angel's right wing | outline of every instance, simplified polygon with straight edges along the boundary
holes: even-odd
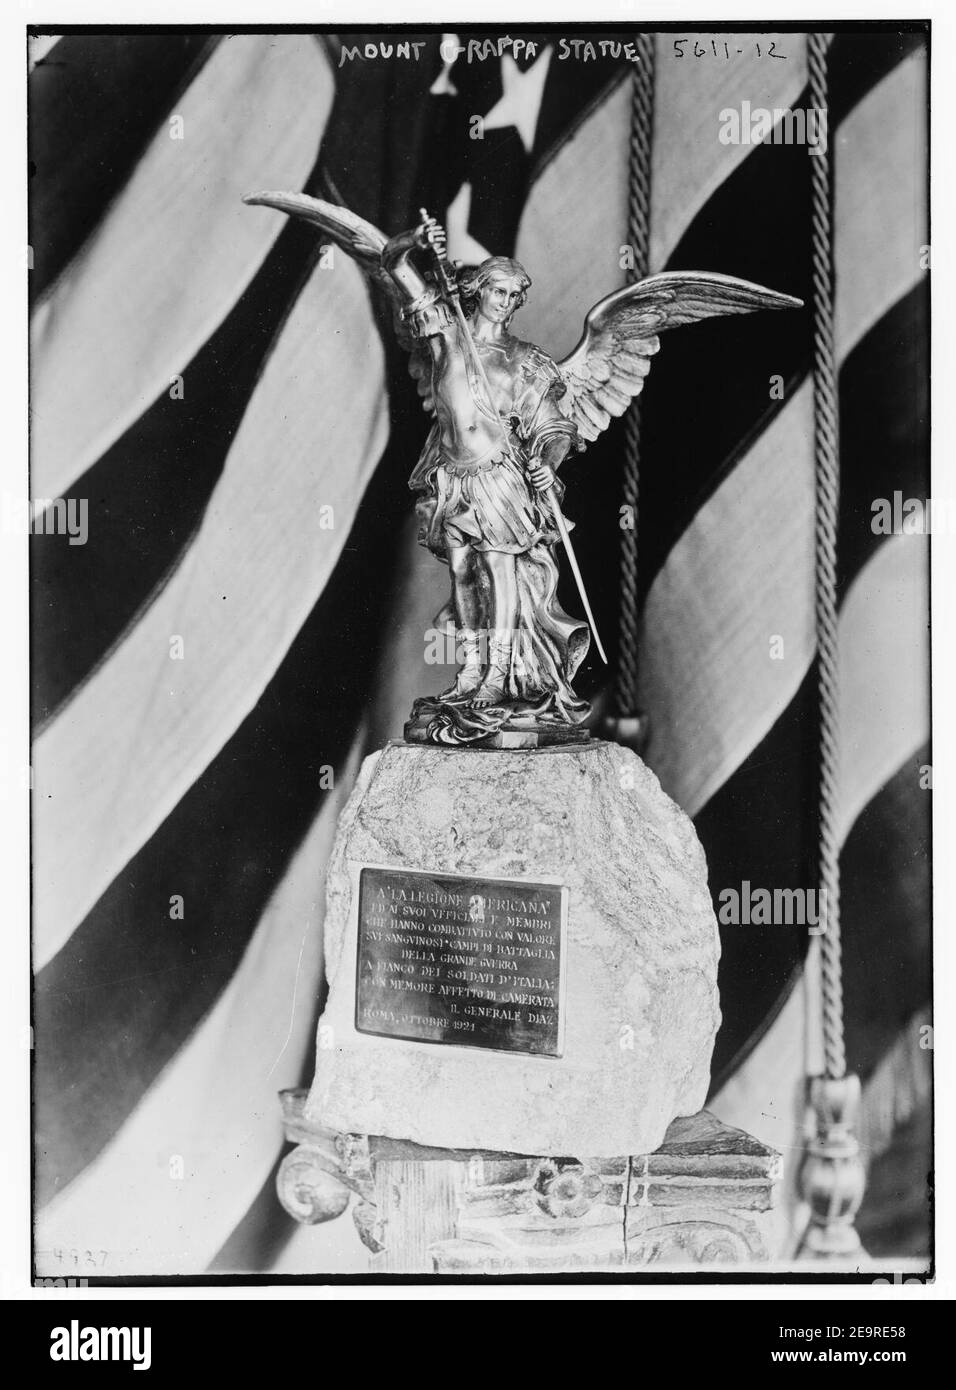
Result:
[[[302,193],[265,191],[244,195],[243,200],[246,204],[266,206],[312,223],[355,261],[366,274],[386,293],[392,310],[393,324],[400,344],[410,352],[409,369],[427,412],[433,413],[434,405],[431,395],[431,359],[423,343],[410,335],[402,315],[402,299],[396,284],[383,266],[382,253],[389,239],[378,228],[348,209]]]
[[[658,335],[663,331],[716,316],[801,307],[802,300],[740,279],[713,272],[661,272],[610,294],[596,304],[587,315],[583,336],[572,353],[557,365],[567,388],[558,406],[577,426],[581,440],[593,441],[609,426],[611,418],[623,415],[634,397],[639,394],[660,344]]]

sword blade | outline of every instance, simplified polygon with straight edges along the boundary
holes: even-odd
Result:
[[[590,629],[600,656],[605,665],[610,665],[599,634],[593,613],[584,585],[583,579],[573,547],[566,521],[553,494],[550,490],[544,494],[563,543],[568,560],[574,576],[579,596],[583,605]]]

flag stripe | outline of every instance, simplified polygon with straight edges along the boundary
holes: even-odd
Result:
[[[929,792],[920,788],[919,770],[929,757],[925,746],[914,750],[862,811],[847,836],[841,854],[841,900],[846,1042],[849,1068],[867,1081],[913,1014],[931,998],[930,941],[931,906]],[[790,1203],[794,1203],[806,1075],[816,1068],[811,1056],[820,1044],[806,1036],[808,982],[796,973],[785,1003],[748,1055],[732,1057],[715,1078],[708,1106],[727,1124],[743,1125],[758,1138],[784,1152]]]
[[[839,823],[844,840],[866,804],[910,754],[926,742],[929,734],[929,597],[928,548],[926,536],[902,535],[886,540],[851,586],[840,609],[840,716],[841,744]]]
[[[708,862],[708,877],[719,923],[724,890],[742,893],[745,880],[756,889],[806,889],[816,884],[816,773],[819,743],[816,682],[811,667],[791,701],[747,757],[693,818]],[[725,1000],[733,999],[735,1008],[725,1007],[712,1061],[712,1087],[714,1091],[739,1067],[798,978],[796,971],[805,954],[807,937],[802,927],[720,924],[721,948],[718,981]]]
[[[841,375],[841,408],[840,431],[841,469],[849,483],[841,488],[839,524],[838,585],[841,597],[855,577],[886,540],[880,529],[884,501],[899,512],[907,498],[926,498],[929,490],[929,283],[925,277],[884,315],[877,327],[868,333],[843,364]]]
[[[763,314],[712,321],[664,339],[643,397],[642,454],[657,465],[644,468],[641,483],[641,581],[647,590],[686,527],[741,456],[742,444],[766,429],[782,406],[770,400],[771,379],[781,379],[788,387],[810,369],[810,307],[801,314]],[[834,54],[829,142],[835,167],[838,353],[840,357],[920,275],[918,223],[926,221],[922,166],[913,149],[925,148],[919,105],[925,86],[925,55],[918,51],[887,70],[876,59],[888,56],[879,47],[870,52],[869,85],[861,91],[860,75]],[[787,291],[811,303],[809,155],[802,146],[763,144],[725,180],[669,257],[668,268],[722,270]],[[871,263],[853,249],[860,231],[876,223],[885,230]],[[692,382],[694,411],[675,411],[672,403],[686,393]],[[884,144],[875,147],[868,131],[874,128],[888,131]],[[855,105],[847,105],[845,86],[860,96]],[[806,91],[796,105],[805,110],[810,100]]]
[[[156,129],[220,41],[207,33],[173,34],[126,34],[48,36],[30,41],[31,69],[28,83],[30,183],[29,215],[30,241],[34,255],[30,286],[33,298],[43,295],[94,229],[104,207],[119,192]]]
[[[34,904],[34,956],[39,968],[53,956],[118,872],[152,834],[252,709],[335,566],[387,434],[382,355],[361,272],[343,257],[332,270],[315,269],[265,367],[195,540],[169,583],[120,647],[34,743],[38,846]],[[319,508],[330,507],[331,529],[317,529]],[[316,323],[337,326],[316,342]],[[184,659],[175,659],[175,638],[182,638]]]
[[[911,25],[902,24],[834,34],[829,54],[829,65],[831,72],[829,97],[834,121],[838,123],[844,115],[862,100],[871,89],[905,59],[914,54],[926,55],[928,46],[928,25],[916,23]]]
[[[268,354],[314,262],[317,242],[311,228],[291,222],[283,229],[250,286],[223,323],[184,370],[188,386],[180,400],[165,391],[75,485],[75,492],[88,499],[88,537],[84,545],[72,546],[59,535],[39,531],[30,538],[34,619],[45,640],[35,646],[32,668],[32,715],[37,733],[111,650],[169,577],[198,528]]]
[[[920,51],[906,58],[866,96],[840,126],[835,153],[834,204],[834,266],[838,291],[834,306],[836,350],[841,357],[883,315],[885,304],[901,297],[924,271],[919,255],[927,236],[926,189],[927,120],[926,97],[926,55]]]
[[[839,629],[842,741],[840,774],[841,838],[848,839],[863,810],[927,740],[929,720],[928,580],[924,537],[900,536],[888,540],[863,568],[841,607]],[[723,889],[738,889],[745,879],[755,887],[805,889],[816,885],[815,822],[806,810],[814,804],[817,725],[815,680],[812,669],[774,726],[695,819],[707,855],[711,888],[717,902]],[[721,980],[733,982],[752,973],[753,1017],[766,1023],[776,992],[785,988],[809,940],[802,927],[728,926],[722,932]],[[716,1093],[739,1068],[759,1039],[747,1027],[748,1008],[737,1017],[725,1016],[716,1047],[713,1073]],[[878,892],[861,868],[859,854],[847,871],[845,886],[859,917]],[[914,814],[910,835],[902,836],[899,853],[926,860],[925,816]],[[764,1074],[773,1064],[775,1029],[771,1028],[749,1064]],[[927,918],[919,894],[903,917],[909,934],[923,932]],[[869,958],[862,946],[859,952],[845,950],[845,973],[859,972]],[[908,772],[921,797],[916,768]]]
[[[932,912],[930,792],[921,781],[921,769],[929,760],[928,745],[911,741],[907,753],[879,790],[861,810],[846,837],[841,856],[841,924],[844,958],[844,983],[847,1005],[845,1027],[848,1065],[867,1079],[914,1013],[932,1001]],[[921,664],[928,703],[928,654],[902,642],[902,655]],[[925,734],[929,720],[903,712],[912,741],[921,725]],[[890,750],[882,740],[870,764],[873,779]],[[902,745],[902,736],[890,739]]]
[[[615,86],[548,163],[533,186],[520,223],[516,255],[531,267],[536,285],[519,321],[521,333],[559,358],[575,347],[586,314],[595,302],[626,281],[621,252],[627,241],[627,204],[631,85],[626,81]],[[706,69],[660,59],[659,94],[655,120],[655,157],[652,212],[654,270],[667,262],[694,214],[700,215],[716,188],[725,183],[742,163],[748,164],[759,151],[718,143],[716,110],[724,99],[724,79],[706,75]],[[700,91],[695,82],[702,83],[703,125],[713,122],[713,140],[702,138],[705,170],[673,152]],[[777,65],[766,68],[760,87],[772,105],[784,104],[801,90],[802,61],[780,73]],[[723,229],[705,218],[711,231],[724,244]],[[707,264],[695,264],[694,269],[707,269],[720,252],[711,249]]]
[[[35,66],[45,60],[53,48],[60,40],[61,36],[52,34],[36,35],[28,34],[28,72],[32,72]]]
[[[760,740],[797,689],[811,658],[814,644],[813,584],[815,499],[811,385],[805,382],[704,506],[670,554],[648,597],[643,627],[641,700],[653,716],[648,758],[669,793],[694,815]],[[879,314],[886,316],[903,288],[914,285],[923,274],[906,226],[875,261],[854,258],[844,249],[883,205],[885,184],[892,177],[919,203],[907,171],[913,155],[900,141],[890,145],[885,156],[897,158],[884,179],[856,158],[859,126],[882,125],[909,109],[921,59],[909,58],[860,103],[843,124],[835,162],[843,217],[836,229],[836,245],[845,270],[837,285],[842,355],[859,342]],[[862,497],[868,509],[870,478],[860,469],[860,488],[844,488],[843,512],[856,519]],[[910,442],[920,416],[896,397],[892,402],[900,411],[897,438]],[[871,405],[868,394],[847,404],[854,422]],[[863,309],[859,335],[846,306]],[[783,638],[783,655],[773,659],[772,638]],[[892,320],[881,336],[895,351]]]
[[[883,316],[855,347],[841,370],[841,433],[843,460],[840,543],[842,591],[860,573],[881,543],[870,526],[872,497],[891,481],[912,496],[926,493],[924,284],[919,284],[886,311],[886,301],[917,279],[919,260],[912,243],[913,224],[891,214],[886,193],[894,185],[919,208],[925,202],[910,170],[920,162],[896,140],[886,142],[897,163],[887,171],[860,164],[859,122],[892,126],[894,119],[915,132],[922,59],[917,54],[876,87],[841,127],[837,158],[837,186],[842,190],[837,238],[840,250],[851,244],[856,226],[882,216],[890,234],[869,260],[845,254],[837,293],[860,312],[863,331],[883,309]],[[705,787],[690,804],[712,796],[696,822],[709,859],[712,884],[734,887],[745,878],[776,887],[806,886],[814,882],[815,823],[805,810],[813,804],[812,768],[815,764],[816,700],[811,672],[784,713],[773,707],[774,679],[763,667],[764,703],[753,721],[755,732],[777,719],[764,741],[744,741],[752,751],[735,772],[732,751],[714,781],[730,778],[717,792]],[[785,991],[806,945],[806,937],[778,934],[776,962],[764,959],[741,1017],[725,1019],[715,1054],[715,1085],[741,1065],[772,1013],[774,980]],[[736,928],[723,932],[722,979],[725,986],[746,977],[760,945]],[[870,768],[863,748],[848,770],[872,793],[900,755],[893,746]],[[679,726],[688,769],[708,753],[709,739],[691,719]],[[718,666],[708,666],[707,689],[721,695],[720,664],[734,670],[733,641],[711,654]],[[799,631],[807,632],[813,612],[807,601],[813,556],[811,547],[804,553],[803,580],[793,591],[805,600]],[[717,699],[697,709],[719,737],[727,719]],[[761,673],[756,663],[735,669],[739,689],[761,695],[752,682]],[[777,604],[767,610],[765,628],[786,635]],[[759,1071],[775,1043],[761,1042],[751,1065]],[[744,515],[751,499],[744,489],[726,515]],[[845,312],[841,324],[841,349],[853,340],[852,322]],[[778,455],[791,469],[800,444],[796,439]],[[866,295],[859,291],[859,266],[873,267]],[[712,574],[698,560],[703,590],[713,594]],[[809,652],[787,645],[786,658],[809,662]],[[647,629],[659,633],[661,622],[685,620],[673,610]],[[871,202],[851,194],[868,177]],[[865,648],[847,654],[843,662],[865,662]],[[725,531],[726,548],[733,551],[738,526]],[[858,684],[869,677],[865,666],[847,675]],[[813,496],[809,459],[805,463],[806,489]],[[743,466],[740,462],[723,487],[732,487]],[[715,559],[733,571],[726,549]],[[907,702],[906,680],[900,689],[892,698]],[[772,582],[772,567],[755,585]],[[693,652],[696,639],[688,632],[686,650]],[[794,799],[791,777],[800,791]]]
[[[627,140],[630,87],[625,82],[614,89],[599,108],[582,123],[532,185],[518,228],[516,255],[532,274],[533,289],[516,322],[516,332],[559,358],[571,351],[578,339],[586,314],[595,302],[623,283],[624,275],[620,265],[620,247],[626,236]],[[565,214],[569,205],[574,208],[573,220]]]
[[[240,199],[268,167],[278,183],[298,188],[311,170],[335,85],[321,48],[309,37],[238,35],[222,43],[183,96],[177,116],[183,120],[181,139],[172,126],[162,126],[105,220],[35,312],[32,327],[32,486],[35,497],[60,497],[182,371],[230,309],[259,266],[283,225],[278,216],[252,216]]]
[[[732,34],[696,34],[691,42],[676,43],[674,34],[657,36],[653,157],[651,181],[652,215],[649,272],[662,270],[694,218],[750,152],[750,145],[720,143],[721,112],[729,107],[739,108],[742,92],[754,108],[785,109],[798,104],[806,82],[806,40],[803,34],[774,35]],[[707,49],[713,38],[719,56],[702,62],[694,58],[693,50],[698,44]],[[724,43],[733,55],[731,62],[723,59]],[[784,57],[769,57],[771,43]]]
[[[653,717],[646,757],[667,792],[694,816],[761,739],[796,693],[814,649],[813,567],[815,507],[812,455],[812,390],[806,381],[696,517],[673,549],[648,598],[642,621],[640,701]]]
[[[46,1149],[59,1159],[37,1175],[53,1172],[60,1187],[81,1171],[118,1129],[144,1090],[178,1051],[227,985],[267,901],[321,804],[322,769],[342,766],[356,726],[376,688],[382,611],[397,533],[393,522],[405,484],[408,454],[399,437],[392,441],[361,502],[349,540],[325,589],[253,711],[140,852],[120,872],[87,917],[37,978],[34,998],[36,1127],[51,1137]],[[169,930],[170,894],[182,895],[191,912],[188,932]],[[369,556],[374,556],[374,581],[370,584]]]
[[[786,610],[783,600],[764,616],[785,639],[783,662],[771,662],[769,637],[763,650],[766,663],[802,676],[796,693],[760,741],[743,740],[750,751],[736,767],[728,754],[726,778],[712,790],[699,790],[692,762],[673,762],[672,776],[686,776],[691,806],[708,796],[695,821],[707,855],[714,892],[747,880],[771,887],[805,887],[814,884],[817,829],[813,814],[818,733],[815,673],[807,651],[795,648],[778,617]],[[839,551],[845,556],[843,592],[879,632],[899,621],[925,627],[927,610],[913,550],[906,564],[887,548],[919,537],[874,537],[870,528],[870,489],[881,477],[891,476],[907,495],[923,496],[926,484],[927,435],[921,403],[919,338],[926,336],[907,301],[891,310],[854,350],[841,372],[841,432],[846,439],[867,431],[861,420],[873,409],[874,382],[882,381],[895,429],[880,445],[887,451],[876,478],[869,477],[865,457],[843,474]],[[905,662],[883,661],[897,685],[874,694],[875,662],[881,652],[864,629],[845,625],[841,608],[841,682],[854,701],[844,711],[843,787],[845,827],[908,750],[925,738],[925,727],[913,718],[929,655],[918,647]],[[781,957],[774,971],[764,961],[761,976],[735,1019],[726,1015],[718,1041],[715,1069],[726,1076],[756,1039],[747,1037],[746,1018],[759,1030],[772,1000],[764,995],[770,979],[783,988],[806,945],[805,936],[776,937]],[[700,719],[711,721],[719,738],[721,727],[716,711],[697,701],[686,725],[664,729],[674,742],[697,743],[697,758],[706,756],[706,740],[699,738]],[[721,973],[729,983],[747,973],[751,947],[733,927],[724,934]],[[726,653],[714,651],[710,677],[715,699],[725,692],[718,676]],[[742,689],[749,690],[760,671],[756,651],[752,669],[741,663],[738,674]],[[900,583],[878,589],[883,566],[899,569]],[[879,728],[877,711],[897,727],[902,745]],[[780,562],[754,583],[775,583]],[[774,692],[765,673],[761,686],[768,697]],[[689,630],[686,651],[708,634],[695,638]],[[812,607],[804,607],[803,626],[812,620]],[[900,324],[910,327],[910,340],[900,334]],[[883,367],[882,378],[864,364]],[[870,597],[870,575],[879,599]],[[921,286],[907,300],[924,294]]]
[[[810,446],[812,439],[812,388],[807,381],[696,518],[671,554],[648,599],[643,624],[642,699],[654,715],[647,755],[665,789],[695,815],[759,742],[801,684],[814,652],[813,579],[815,496]],[[926,294],[921,284],[890,311],[851,353],[841,372],[841,421],[846,481],[841,494],[840,554],[844,587],[882,543],[871,527],[873,496],[926,496],[924,320],[917,307]],[[772,640],[783,640],[780,659],[772,656]],[[884,383],[875,397],[873,382]]]
[[[201,1273],[244,1213],[251,1197],[270,1172],[283,1139],[276,1091],[301,1082],[303,1067],[312,1061],[316,1015],[314,985],[322,970],[323,882],[315,867],[327,859],[339,814],[358,767],[359,734],[340,776],[265,910],[234,975],[199,1028],[145,1094],[117,1136],[74,1183],[40,1212],[36,1228],[38,1274],[54,1275],[60,1266],[38,1252],[95,1246],[108,1253],[89,1273],[105,1276]],[[211,1189],[220,1194],[216,1203],[208,1200]],[[189,930],[189,911],[179,929]]]

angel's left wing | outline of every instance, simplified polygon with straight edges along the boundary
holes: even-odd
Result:
[[[243,203],[270,207],[314,224],[354,259],[366,273],[376,276],[382,271],[381,256],[388,238],[374,225],[343,207],[335,205],[303,193],[267,191],[243,195]]]
[[[592,442],[609,426],[611,418],[623,415],[632,399],[640,393],[654,354],[659,351],[659,332],[711,317],[770,309],[801,308],[802,300],[734,277],[704,272],[662,272],[604,297],[587,315],[582,338],[570,356],[557,364],[567,389],[558,404],[563,413],[577,425],[581,439]]]
[[[401,313],[402,301],[394,281],[383,266],[381,255],[389,239],[376,226],[346,208],[303,193],[267,191],[244,195],[243,200],[246,204],[266,206],[307,221],[316,226],[355,261],[366,274],[385,292],[392,310],[393,326],[400,343],[410,353],[409,368],[426,411],[433,412],[430,385],[430,360],[422,343],[411,337]]]

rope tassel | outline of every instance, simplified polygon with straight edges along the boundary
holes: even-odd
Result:
[[[809,1099],[812,1110],[815,1133],[807,1143],[800,1171],[800,1191],[810,1210],[809,1224],[804,1234],[799,1253],[806,1258],[827,1259],[864,1254],[854,1223],[865,1189],[865,1171],[858,1142],[853,1132],[858,1118],[861,1092],[859,1078],[853,1074],[837,1079],[816,1076],[809,1081]]]

